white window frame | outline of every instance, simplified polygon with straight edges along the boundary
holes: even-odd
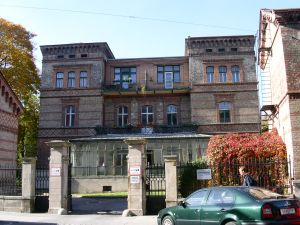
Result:
[[[124,126],[128,125],[128,107],[126,106],[120,106],[119,108],[118,106],[117,119],[118,127],[126,127]],[[119,124],[119,120],[120,116],[122,121],[121,124]],[[125,124],[125,116],[127,116],[127,120]],[[125,108],[127,108],[127,113],[125,112]],[[120,114],[119,109],[121,109],[121,113]]]
[[[141,117],[141,121],[143,124],[143,115],[146,116],[146,126],[150,124],[151,122],[152,124],[154,120],[154,111],[153,106],[149,105],[144,105],[143,107],[142,105]],[[153,121],[149,121],[150,115],[152,115],[152,119]],[[146,107],[146,112],[143,112],[143,108]],[[149,109],[150,109],[151,107],[152,111],[151,113]],[[143,125],[145,125],[144,123]]]
[[[69,105],[65,107],[65,119],[64,123],[65,127],[74,127],[75,125],[75,115],[76,117],[75,106],[73,105]],[[73,124],[72,122],[73,120]]]
[[[164,82],[165,80],[164,85],[165,83],[165,89],[173,89],[173,72],[165,72],[165,77]]]
[[[79,83],[80,87],[87,87],[88,85],[88,76],[87,71],[81,71],[80,74],[80,85]]]

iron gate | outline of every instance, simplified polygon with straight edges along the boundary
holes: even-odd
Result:
[[[146,168],[146,213],[149,215],[156,215],[160,209],[167,207],[165,201],[166,195],[165,172],[165,166],[163,165],[148,165]]]
[[[49,165],[37,165],[36,170],[35,189],[36,198],[35,199],[35,211],[38,212],[47,212],[49,207]]]

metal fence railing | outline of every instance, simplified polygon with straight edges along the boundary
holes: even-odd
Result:
[[[211,163],[204,167],[198,167],[190,163],[177,166],[178,184],[178,191],[179,197],[186,197],[194,191],[201,188],[216,186],[237,186],[242,184],[242,178],[239,174],[239,166],[245,166],[251,175],[257,182],[257,186],[271,190],[281,194],[293,193],[291,181],[288,170],[290,161],[286,160],[283,160],[271,158],[266,158],[264,159],[250,159],[243,161],[234,160],[226,163]],[[211,169],[212,180],[197,180],[196,174],[197,169],[207,169]]]
[[[3,166],[4,165],[0,166],[0,195],[13,196],[21,196],[22,194],[22,168],[15,165],[10,166],[12,165]]]
[[[45,166],[38,165],[36,168],[36,175],[35,186],[35,190],[36,196],[48,196],[49,194],[49,166],[47,165],[43,165]]]

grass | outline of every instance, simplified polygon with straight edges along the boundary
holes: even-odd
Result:
[[[127,192],[102,192],[100,193],[84,193],[86,194],[79,193],[75,193],[74,196],[87,197],[127,197]]]

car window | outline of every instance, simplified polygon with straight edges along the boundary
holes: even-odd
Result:
[[[266,189],[260,188],[249,188],[248,192],[249,192],[250,195],[258,199],[276,199],[282,197],[282,195],[276,193]]]
[[[202,191],[198,191],[189,196],[186,200],[185,198],[185,202],[187,206],[198,206],[202,205],[208,192],[207,190],[200,190]]]
[[[216,190],[212,190],[208,198],[207,203],[208,205],[219,204],[233,204],[235,200],[234,195],[230,190],[222,189],[214,189]]]

